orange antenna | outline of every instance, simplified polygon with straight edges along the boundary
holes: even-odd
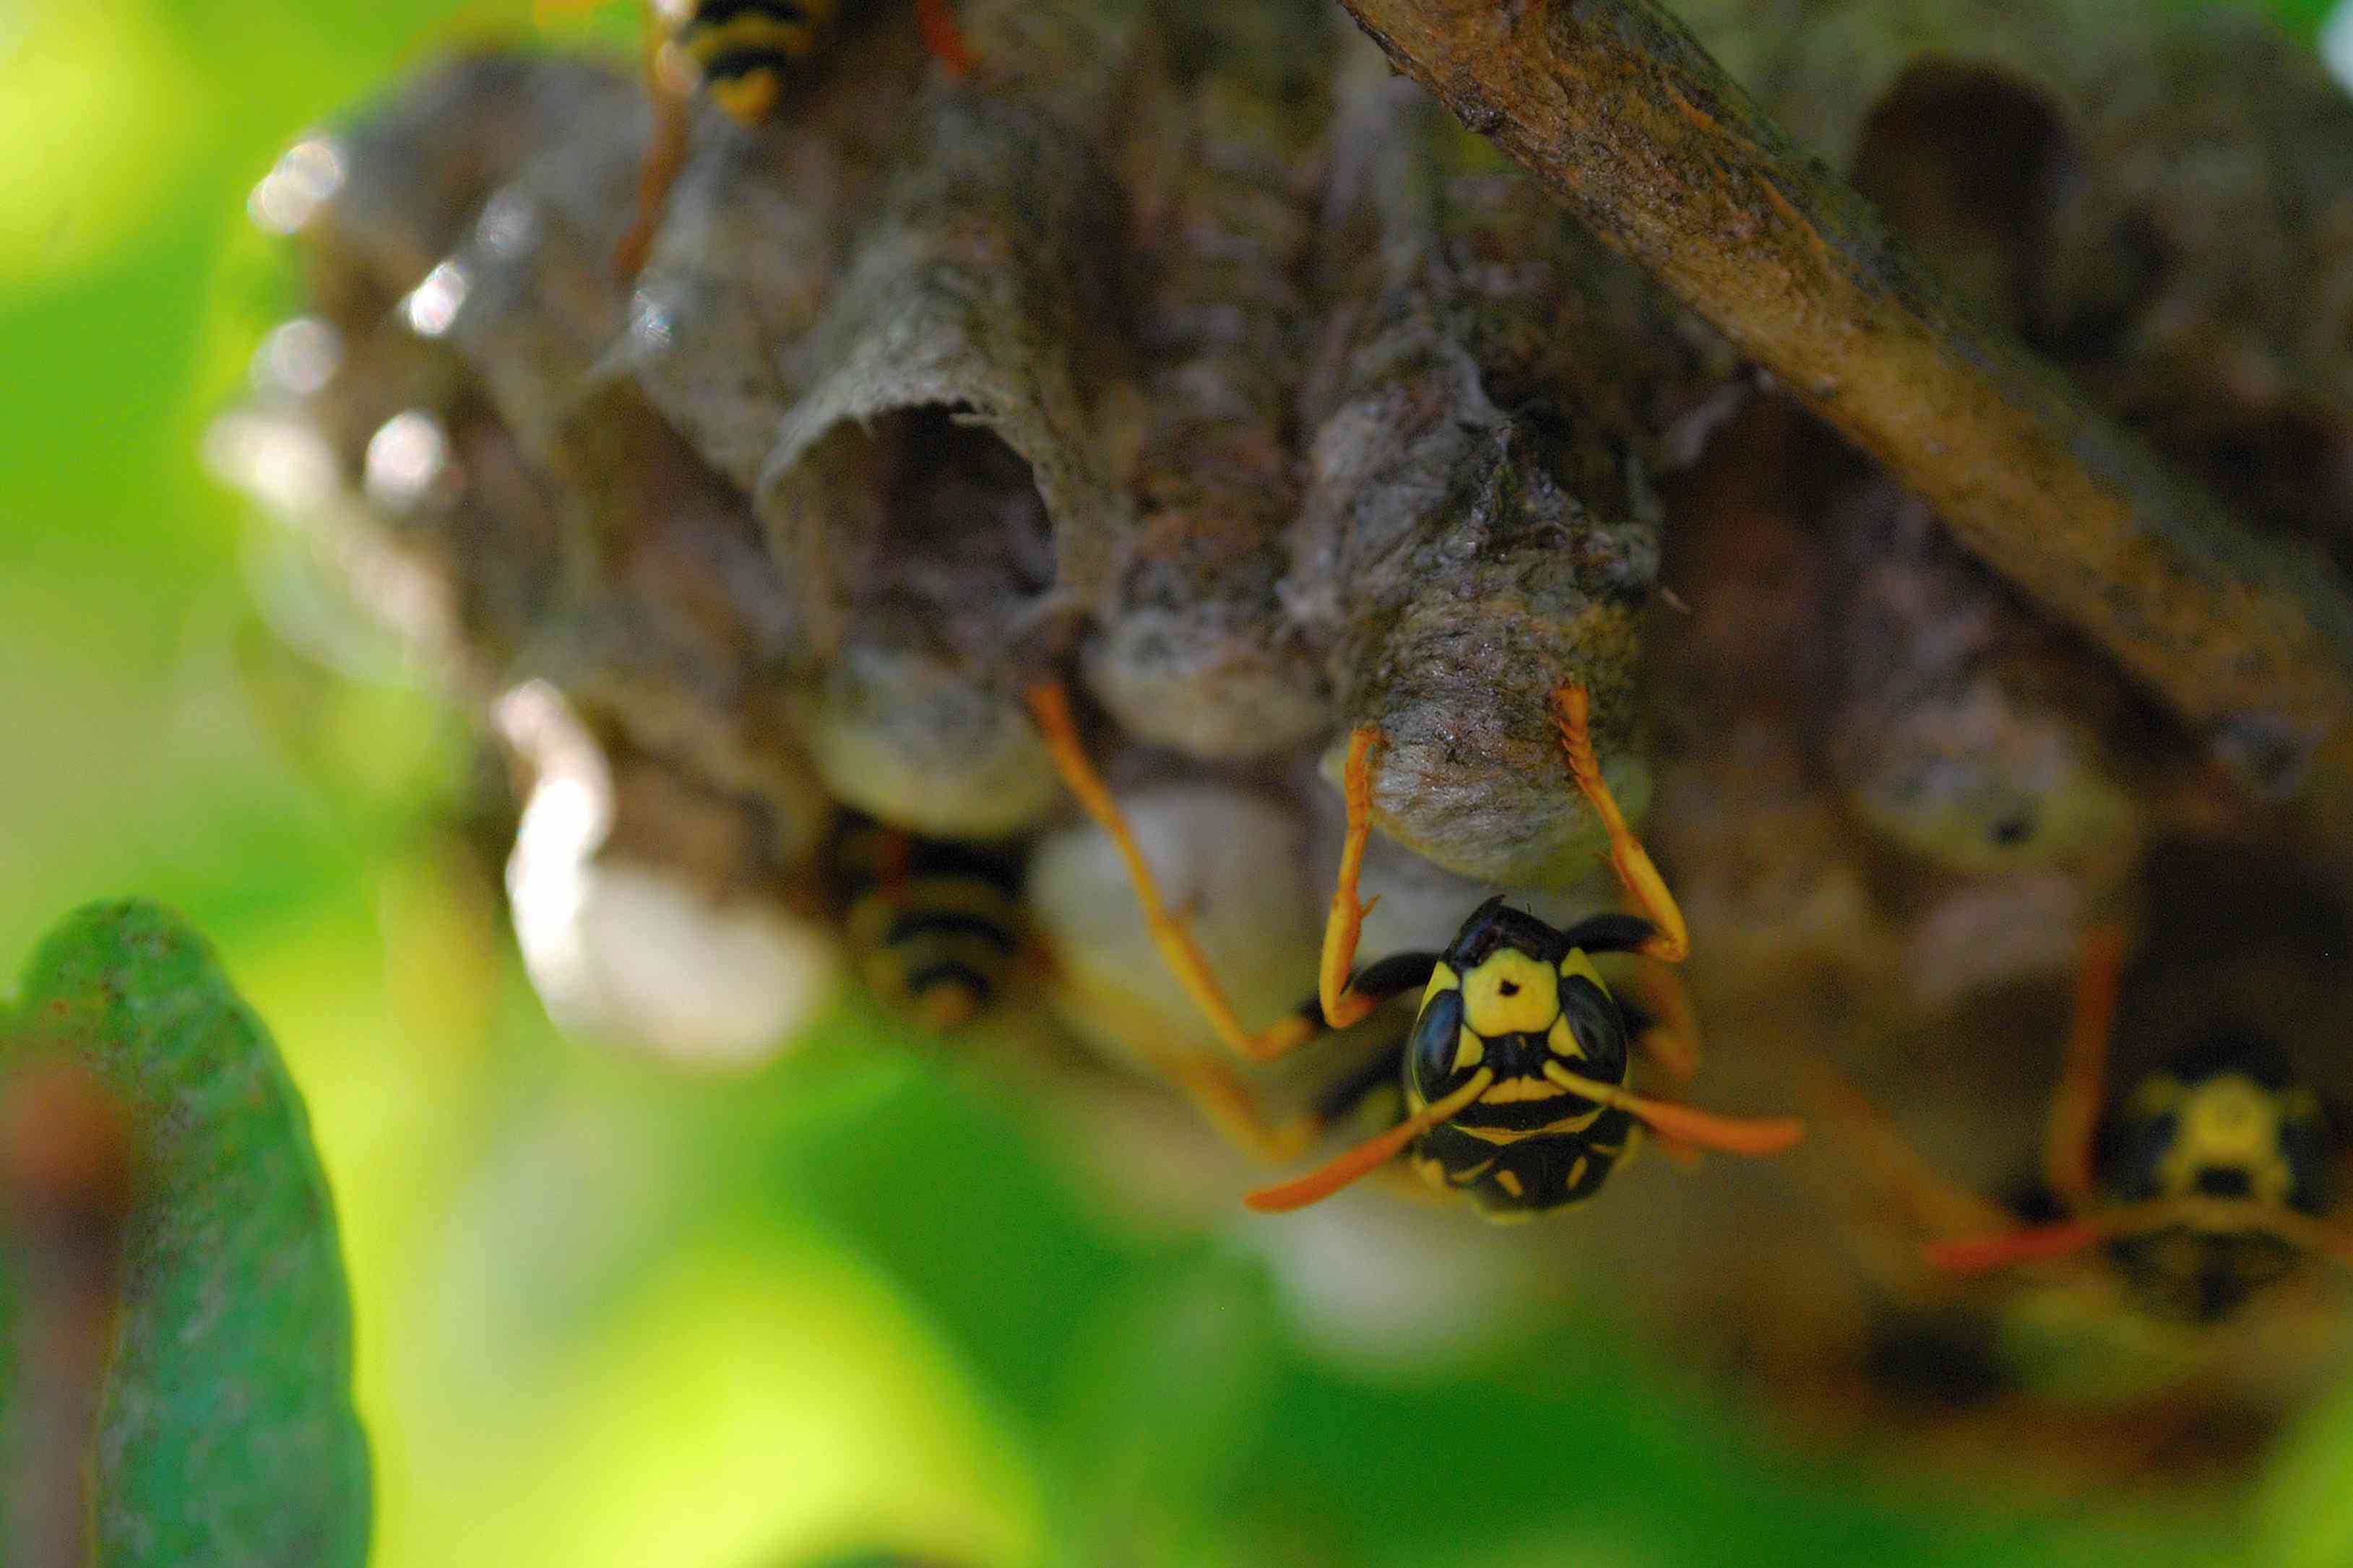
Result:
[[[1260,1212],[1282,1212],[1306,1206],[1331,1195],[1388,1162],[1430,1128],[1451,1118],[1484,1094],[1496,1077],[1493,1069],[1481,1067],[1461,1089],[1428,1105],[1396,1126],[1346,1152],[1316,1171],[1289,1183],[1254,1191],[1245,1195],[1246,1205]]]
[[[1721,1116],[1670,1102],[1649,1100],[1613,1085],[1577,1074],[1555,1062],[1546,1062],[1544,1071],[1553,1082],[1578,1096],[1618,1109],[1641,1120],[1665,1137],[1694,1147],[1746,1155],[1768,1155],[1785,1151],[1804,1138],[1807,1124],[1798,1118],[1742,1119]]]

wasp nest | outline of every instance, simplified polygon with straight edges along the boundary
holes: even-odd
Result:
[[[2306,1291],[2147,1355],[2114,1271],[1957,1286],[1919,1261],[1936,1216],[1898,1197],[1907,1159],[1997,1203],[2033,1174],[2085,932],[2111,922],[2138,931],[2115,1055],[2124,1082],[2221,1030],[2260,1033],[2326,1101],[2348,1095],[2345,848],[2245,803],[2113,668],[1962,552],[1923,505],[1797,410],[1310,0],[1198,5],[964,0],[977,71],[951,80],[895,6],[869,7],[760,126],[702,105],[642,272],[616,279],[650,116],[630,76],[582,61],[493,53],[450,61],[280,163],[256,208],[297,240],[332,365],[234,416],[225,449],[507,748],[527,802],[510,878],[533,974],[567,1019],[681,1055],[756,1058],[807,1017],[844,919],[825,860],[842,813],[1015,856],[1047,978],[1016,1002],[1150,1075],[1219,1049],[1152,945],[1112,843],[1069,800],[1025,695],[1065,679],[1145,853],[1247,1019],[1277,1017],[1313,988],[1348,732],[1377,727],[1365,956],[1440,946],[1490,891],[1557,918],[1603,902],[1600,824],[1565,771],[1546,699],[1582,682],[1603,769],[1689,908],[1710,1102],[1778,1109],[1809,1093],[1818,1134],[1789,1161],[1682,1174],[1651,1162],[1575,1225],[1463,1237],[1467,1218],[1350,1200],[1360,1235],[1446,1257],[1458,1315],[1603,1278],[1630,1314],[1862,1434],[1905,1410],[1964,1431],[1974,1412],[2061,1409],[2049,1447],[2087,1463],[2147,1428],[2267,1431],[2306,1368],[2341,1350]],[[2240,507],[2345,550],[2353,516],[2353,106],[2278,43],[2224,24],[2098,6],[1709,0],[1693,26],[1982,304]],[[1240,1180],[1125,1091],[1097,1087],[1092,1118],[1222,1203]],[[1293,1074],[1294,1096],[1393,1049],[1399,1016],[1377,1016]],[[2113,1352],[2125,1391],[2071,1405],[2050,1363]]]

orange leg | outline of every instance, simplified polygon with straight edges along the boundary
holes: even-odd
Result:
[[[1668,963],[1681,962],[1690,951],[1684,918],[1643,847],[1630,829],[1607,785],[1590,742],[1588,729],[1588,695],[1583,685],[1570,681],[1552,692],[1551,713],[1574,780],[1598,814],[1609,837],[1610,864],[1641,911],[1659,930],[1641,952]]]
[[[977,63],[954,16],[949,0],[915,0],[916,19],[927,49],[953,75],[960,77],[970,73]]]
[[[2121,931],[2113,926],[2100,926],[2087,933],[2061,1076],[2047,1125],[2043,1163],[2045,1178],[2055,1195],[2079,1213],[2094,1202],[2093,1143],[2104,1095],[2105,1058],[2123,963],[2124,944]]]
[[[685,163],[690,141],[691,85],[675,61],[665,32],[658,26],[649,35],[647,74],[653,123],[640,168],[632,224],[616,247],[613,265],[615,278],[624,284],[633,281],[644,266],[672,188]]]
[[[1243,1027],[1186,923],[1172,913],[1118,806],[1087,755],[1070,709],[1067,690],[1059,681],[1033,687],[1028,697],[1032,715],[1057,771],[1085,810],[1111,838],[1123,860],[1153,940],[1165,963],[1227,1046],[1248,1058],[1264,1061],[1279,1058],[1323,1032],[1314,1021],[1294,1014],[1254,1034]]]
[[[1357,888],[1370,828],[1373,755],[1379,743],[1378,731],[1366,726],[1352,732],[1344,773],[1346,826],[1340,866],[1324,933],[1318,978],[1318,997],[1326,1023],[1336,1030],[1360,1021],[1386,999],[1351,991],[1349,984],[1364,918],[1378,900],[1358,900]]]

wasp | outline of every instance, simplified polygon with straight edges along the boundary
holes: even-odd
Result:
[[[654,127],[640,169],[634,221],[614,253],[615,274],[626,282],[641,271],[669,195],[684,165],[689,142],[688,103],[692,82],[672,59],[691,68],[720,109],[741,125],[756,126],[771,118],[788,87],[827,44],[849,0],[648,0],[648,79],[654,109]],[[927,50],[954,75],[966,74],[976,63],[947,0],[913,0],[915,17]],[[542,17],[592,3],[588,0],[536,0]]]
[[[1316,994],[1292,1015],[1256,1033],[1244,1029],[1182,920],[1169,910],[1117,807],[1085,754],[1061,687],[1033,689],[1031,709],[1064,782],[1118,847],[1160,953],[1228,1046],[1250,1060],[1272,1061],[1327,1032],[1357,1024],[1388,1001],[1420,989],[1419,1009],[1398,1055],[1406,1113],[1392,1126],[1299,1179],[1254,1191],[1245,1201],[1263,1212],[1299,1208],[1330,1195],[1402,1154],[1427,1183],[1467,1197],[1491,1218],[1523,1218],[1590,1198],[1647,1127],[1672,1145],[1760,1155],[1783,1151],[1804,1135],[1797,1119],[1736,1120],[1634,1094],[1627,1087],[1635,1044],[1675,1075],[1687,1077],[1694,1063],[1671,1029],[1635,1031],[1592,959],[1623,952],[1678,963],[1688,952],[1688,932],[1674,900],[1609,791],[1588,734],[1588,692],[1573,682],[1554,692],[1549,711],[1572,779],[1605,825],[1613,870],[1644,912],[1599,914],[1561,931],[1494,898],[1478,907],[1443,952],[1402,952],[1356,970],[1356,950],[1366,911],[1356,889],[1369,834],[1377,728],[1352,732],[1343,777],[1347,816],[1339,875],[1325,924]],[[1270,1152],[1303,1146],[1359,1094],[1343,1091],[1303,1121],[1263,1131],[1256,1142]],[[1252,1117],[1236,1088],[1224,1108],[1229,1124]]]
[[[2232,1317],[2253,1294],[2318,1257],[2353,1268],[2353,1234],[2323,1219],[2332,1198],[2330,1170],[2341,1152],[2316,1092],[2297,1079],[2276,1047],[2235,1031],[2207,1037],[2135,1084],[2113,1115],[2103,1117],[2107,1046],[2122,965],[2123,941],[2113,929],[2101,928],[2087,941],[2061,1077],[2046,1125],[2043,1181],[2065,1215],[2055,1222],[1930,1244],[1926,1252],[1931,1265],[1954,1274],[1974,1274],[2101,1249],[2137,1305],[2153,1317],[2200,1324]]]
[[[1021,857],[999,846],[921,837],[850,813],[839,823],[827,858],[853,963],[870,991],[887,1009],[930,1031],[950,1032],[983,1015],[1000,992],[1024,947],[1020,884],[1023,868]]]

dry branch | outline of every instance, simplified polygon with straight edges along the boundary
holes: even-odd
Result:
[[[1793,145],[1678,23],[1650,0],[1342,0],[1391,60],[1540,178],[1599,236],[1705,316],[1824,417],[1926,498],[1968,546],[2058,616],[2082,629],[2260,781],[2292,784],[2313,750],[2353,715],[2353,607],[2317,553],[2249,531],[2105,417],[2054,372],[1963,304],[1852,190]]]

